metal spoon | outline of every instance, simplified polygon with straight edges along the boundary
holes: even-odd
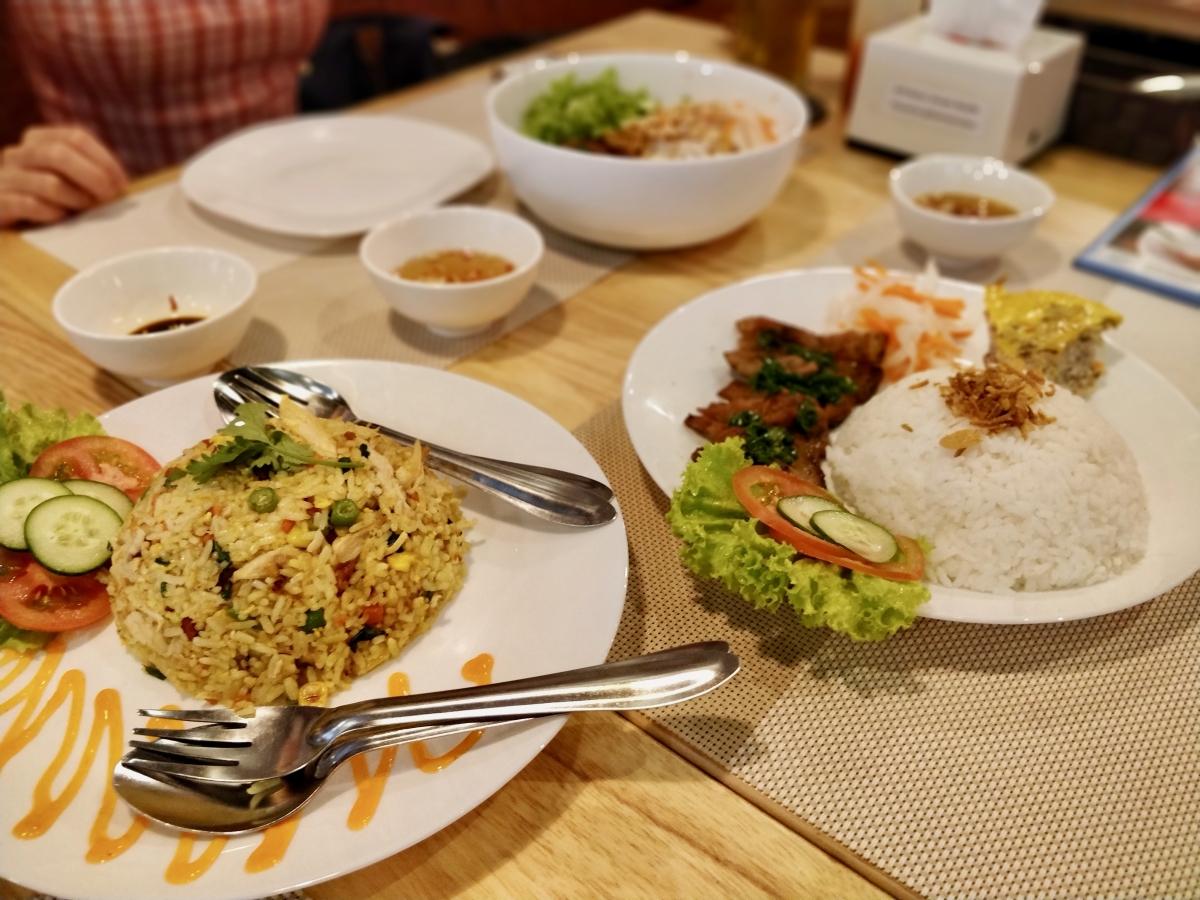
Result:
[[[162,824],[190,831],[225,834],[239,834],[263,829],[291,815],[307,804],[324,784],[327,776],[316,777],[303,770],[289,774],[274,784],[264,780],[241,783],[212,783],[156,771],[140,764],[136,753],[128,753],[114,768],[113,785],[118,795],[141,813]],[[405,733],[393,729],[355,742],[353,747],[345,746],[340,749],[347,756],[415,741],[436,738],[528,720],[512,720],[412,728]]]
[[[428,462],[431,467],[518,507],[531,515],[562,525],[584,527],[604,524],[616,517],[611,488],[594,479],[555,469],[482,457],[464,453],[421,440],[421,444],[428,450]],[[227,420],[234,417],[236,407],[243,402],[260,402],[276,409],[284,396],[289,397],[319,417],[338,419],[372,427],[394,440],[409,445],[417,442],[417,438],[389,427],[361,419],[340,393],[330,386],[308,376],[285,369],[259,366],[234,369],[220,375],[213,387],[215,402]]]
[[[482,699],[477,710],[467,705],[460,710],[463,718],[434,725],[361,727],[334,739],[302,768],[278,767],[279,776],[234,781],[189,777],[187,761],[156,761],[153,750],[135,749],[125,755],[114,771],[113,783],[118,795],[155,821],[189,830],[232,834],[261,829],[295,812],[312,798],[337,766],[359,753],[414,741],[540,718],[565,711],[626,710],[661,706],[699,697],[721,685],[739,671],[740,662],[723,641],[688,645],[626,660],[510,683],[530,689],[512,693],[521,699],[505,702],[502,696]],[[363,718],[361,708],[372,703],[384,708],[390,701],[380,700],[348,707],[355,721]],[[546,685],[543,698],[528,693],[538,682]],[[507,718],[481,718],[502,712],[512,714]],[[191,767],[202,773],[205,766],[198,764]],[[421,702],[420,696],[407,699]]]

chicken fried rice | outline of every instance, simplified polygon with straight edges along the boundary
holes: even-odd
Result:
[[[217,450],[233,457],[240,439],[222,433],[193,447],[163,469],[139,501],[115,542],[109,587],[118,634],[150,674],[161,675],[185,693],[233,708],[290,703],[325,705],[332,693],[400,652],[459,590],[465,576],[465,526],[456,492],[425,466],[421,449],[401,446],[366,427],[316,418],[290,404],[264,431],[269,439],[297,448],[290,464],[254,464],[253,448],[227,465],[215,465]],[[310,449],[308,464],[294,463]]]

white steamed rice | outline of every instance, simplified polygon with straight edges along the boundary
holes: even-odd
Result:
[[[954,373],[948,371],[912,373],[857,409],[834,434],[825,461],[830,490],[858,512],[898,532],[921,538],[932,544],[925,577],[936,584],[993,592],[1052,590],[1106,581],[1144,556],[1148,529],[1147,501],[1136,461],[1123,439],[1086,401],[1062,388],[1036,405],[1056,421],[1030,430],[1025,438],[1015,428],[989,435],[958,457],[938,444],[942,436],[970,425],[948,410],[937,387]]]

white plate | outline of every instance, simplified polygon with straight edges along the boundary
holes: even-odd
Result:
[[[361,233],[382,221],[404,213],[434,206],[466,190],[492,170],[492,156],[484,145],[466,134],[427,122],[390,116],[339,115],[306,117],[260,125],[236,133],[205,150],[186,165],[180,181],[184,194],[194,203],[219,216],[274,233],[313,238],[331,238]]]
[[[373,821],[361,832],[345,826],[355,794],[349,765],[340,768],[303,816],[292,844],[280,864],[257,875],[244,872],[245,860],[262,836],[232,837],[210,870],[189,885],[168,885],[163,874],[178,843],[177,831],[152,827],[126,853],[100,867],[83,860],[107,774],[95,763],[80,794],[48,833],[30,841],[13,837],[13,826],[28,810],[32,788],[64,736],[64,716],[49,722],[39,737],[0,771],[0,876],[57,896],[111,898],[207,898],[262,897],[341,875],[391,855],[431,835],[474,808],[520,771],[560,729],[562,719],[489,731],[477,745],[443,771],[430,775],[415,769],[408,754],[401,750]],[[462,686],[461,664],[483,651],[494,655],[496,681],[603,662],[614,636],[624,601],[627,560],[625,531],[621,519],[597,529],[569,530],[541,524],[473,490],[464,504],[474,524],[466,585],[429,630],[397,658],[334,697],[338,703],[385,695],[390,672],[406,672],[415,692]],[[462,450],[563,468],[603,480],[602,472],[584,448],[551,418],[524,402],[485,384],[434,369],[373,361],[287,363],[339,387],[363,416]],[[103,416],[106,432],[138,442],[163,462],[221,426],[205,377],[144,397]],[[60,670],[79,669],[86,674],[84,733],[90,727],[92,698],[101,688],[119,688],[127,740],[138,706],[197,705],[147,675],[121,645],[110,622],[73,637]],[[109,834],[123,833],[131,817],[121,803]],[[0,713],[0,737],[10,728],[16,710]],[[374,769],[378,753],[366,757]]]
[[[1123,436],[1136,457],[1148,495],[1150,524],[1148,552],[1141,562],[1112,580],[1090,587],[1047,592],[992,594],[930,585],[931,599],[920,611],[923,616],[946,620],[998,624],[1045,622],[1085,618],[1123,609],[1153,598],[1189,577],[1200,565],[1200,533],[1195,526],[1196,510],[1200,508],[1200,478],[1196,475],[1200,453],[1200,412],[1172,385],[1141,360],[1109,344],[1108,372],[1090,401]],[[683,425],[684,416],[711,402],[731,377],[721,353],[736,346],[735,320],[750,315],[770,316],[815,331],[826,331],[830,303],[853,288],[853,273],[847,268],[797,270],[759,278],[715,290],[674,311],[644,337],[630,360],[624,380],[623,410],[626,426],[639,457],[655,483],[668,495],[674,491],[687,461],[704,440]],[[945,280],[941,293],[966,299],[969,315],[980,312],[983,290],[977,285]],[[978,362],[987,348],[986,330],[980,327],[967,343],[963,356]]]

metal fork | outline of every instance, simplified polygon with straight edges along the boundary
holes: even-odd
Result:
[[[581,711],[615,711],[648,708],[688,700],[714,689],[736,673],[740,663],[724,641],[688,645],[613,663],[478,687],[359,702],[328,709],[308,707],[261,707],[252,718],[243,718],[228,709],[140,710],[142,716],[200,724],[188,729],[136,727],[134,733],[154,740],[130,740],[138,764],[147,771],[211,782],[236,783],[282,777],[303,769],[320,779],[349,756],[381,745],[389,737],[402,733],[405,740],[477,729],[494,724]]]
[[[595,479],[561,470],[467,454],[421,440],[431,467],[512,504],[530,514],[559,524],[582,527],[604,524],[616,517],[611,488]],[[214,398],[222,412],[229,418],[240,403],[254,400],[275,409],[286,395],[316,415],[370,426],[398,442],[411,445],[419,441],[416,437],[359,417],[342,395],[329,385],[305,375],[285,369],[257,366],[233,369],[220,375],[214,385]]]

